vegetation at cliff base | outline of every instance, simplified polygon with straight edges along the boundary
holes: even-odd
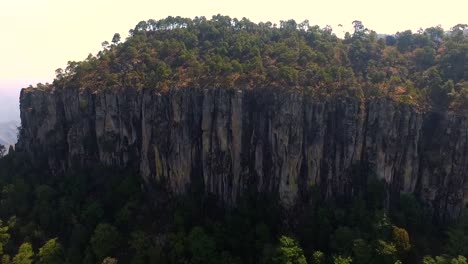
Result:
[[[1,263],[131,263],[135,264],[152,263],[232,263],[318,264],[367,263],[422,263],[427,264],[466,263],[468,235],[468,217],[463,218],[449,225],[441,224],[412,195],[402,194],[398,203],[387,209],[384,205],[385,188],[382,182],[371,178],[364,186],[369,189],[347,199],[325,199],[316,188],[312,202],[286,211],[275,198],[267,195],[246,194],[235,208],[223,207],[216,198],[195,189],[185,195],[173,196],[163,192],[147,193],[141,187],[143,183],[135,171],[96,167],[75,171],[71,171],[59,177],[51,175],[45,167],[41,167],[18,152],[13,151],[0,160],[0,251]]]

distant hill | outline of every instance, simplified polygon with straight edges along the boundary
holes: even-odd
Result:
[[[7,148],[11,145],[12,145],[16,144],[17,138],[17,127],[21,124],[17,121],[10,121],[8,122],[4,122],[0,123],[0,144],[6,146]]]
[[[23,84],[12,83],[8,83],[0,82],[0,123],[10,122],[11,120],[19,121],[19,100],[20,88]]]

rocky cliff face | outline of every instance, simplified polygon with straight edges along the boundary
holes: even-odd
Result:
[[[148,184],[160,183],[173,193],[183,193],[194,186],[204,186],[205,192],[213,193],[229,204],[233,204],[248,189],[277,194],[285,207],[305,199],[311,187],[316,185],[329,197],[352,194],[368,175],[373,174],[387,183],[393,193],[415,193],[442,218],[456,218],[468,202],[468,118],[449,113],[421,113],[410,106],[397,103],[387,99],[378,99],[365,101],[349,98],[320,99],[294,91],[194,89],[183,89],[160,93],[148,90],[139,91],[131,90],[90,92],[68,89],[47,91],[36,89],[26,89],[21,92],[21,109],[22,129],[17,149],[29,153],[33,158],[47,161],[51,170],[57,174],[71,167],[98,163],[120,167],[135,166]],[[360,173],[356,173],[356,168],[366,168]]]

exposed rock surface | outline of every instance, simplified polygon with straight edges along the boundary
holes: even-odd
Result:
[[[161,183],[172,193],[183,193],[195,185],[204,186],[205,191],[217,194],[224,202],[232,204],[249,188],[278,195],[283,205],[289,206],[306,197],[311,186],[318,185],[328,197],[352,194],[366,176],[355,173],[357,167],[366,168],[367,174],[373,173],[385,181],[394,193],[404,192],[415,193],[442,218],[456,218],[468,201],[468,118],[451,113],[422,113],[407,105],[400,104],[388,99],[361,100],[349,98],[318,99],[297,91],[194,89],[183,89],[160,93],[148,90],[139,91],[133,90],[91,92],[68,88],[63,90],[44,91],[36,89],[23,90],[21,94],[21,108],[22,130],[17,149],[28,152],[33,158],[46,160],[53,172],[59,173],[70,167],[96,163],[120,167],[135,166],[148,184]]]

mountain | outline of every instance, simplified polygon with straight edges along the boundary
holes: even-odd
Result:
[[[141,22],[131,31],[132,37],[118,45],[119,36],[98,55],[79,63],[72,61],[64,72],[60,70],[53,84],[23,90],[21,94],[22,128],[19,147],[35,157],[46,159],[52,170],[58,172],[77,164],[83,166],[98,164],[122,168],[134,167],[148,183],[165,183],[168,192],[182,194],[198,183],[227,204],[234,204],[249,188],[279,196],[282,205],[290,207],[310,195],[310,186],[317,186],[329,197],[340,197],[352,194],[357,187],[353,174],[356,168],[385,181],[394,195],[401,193],[414,193],[441,219],[458,218],[468,201],[468,182],[464,183],[464,167],[468,166],[468,156],[463,150],[468,148],[468,139],[463,131],[468,121],[464,114],[466,107],[463,95],[468,89],[463,79],[468,74],[463,65],[451,64],[452,55],[463,50],[467,44],[456,44],[458,35],[446,40],[452,46],[451,50],[435,49],[444,33],[429,29],[421,45],[419,34],[401,36],[402,40],[386,45],[385,41],[357,28],[351,39],[342,41],[327,32],[286,20],[279,29],[267,24],[255,24],[248,21],[232,21],[225,17],[217,17],[210,21],[181,19]]]
[[[11,145],[12,145],[16,144],[18,131],[18,126],[21,124],[17,121],[12,121],[8,122],[0,123],[0,144],[6,146],[7,148]]]
[[[43,263],[436,263],[466,263],[468,234],[467,206],[468,202],[468,82],[467,59],[468,39],[458,27],[449,35],[437,26],[414,34],[408,30],[384,40],[357,20],[353,22],[355,32],[344,39],[337,38],[330,29],[288,20],[277,25],[234,19],[219,15],[209,20],[203,17],[192,19],[176,17],[139,22],[122,43],[118,33],[97,55],[80,62],[70,61],[65,69],[57,69],[54,82],[23,89],[20,96],[21,128],[15,150],[0,159],[0,219],[4,263],[21,259]]]
[[[19,103],[20,87],[22,87],[20,83],[12,82],[8,82],[4,83],[0,82],[0,123],[4,123],[12,121],[19,122],[20,118],[19,107]]]

